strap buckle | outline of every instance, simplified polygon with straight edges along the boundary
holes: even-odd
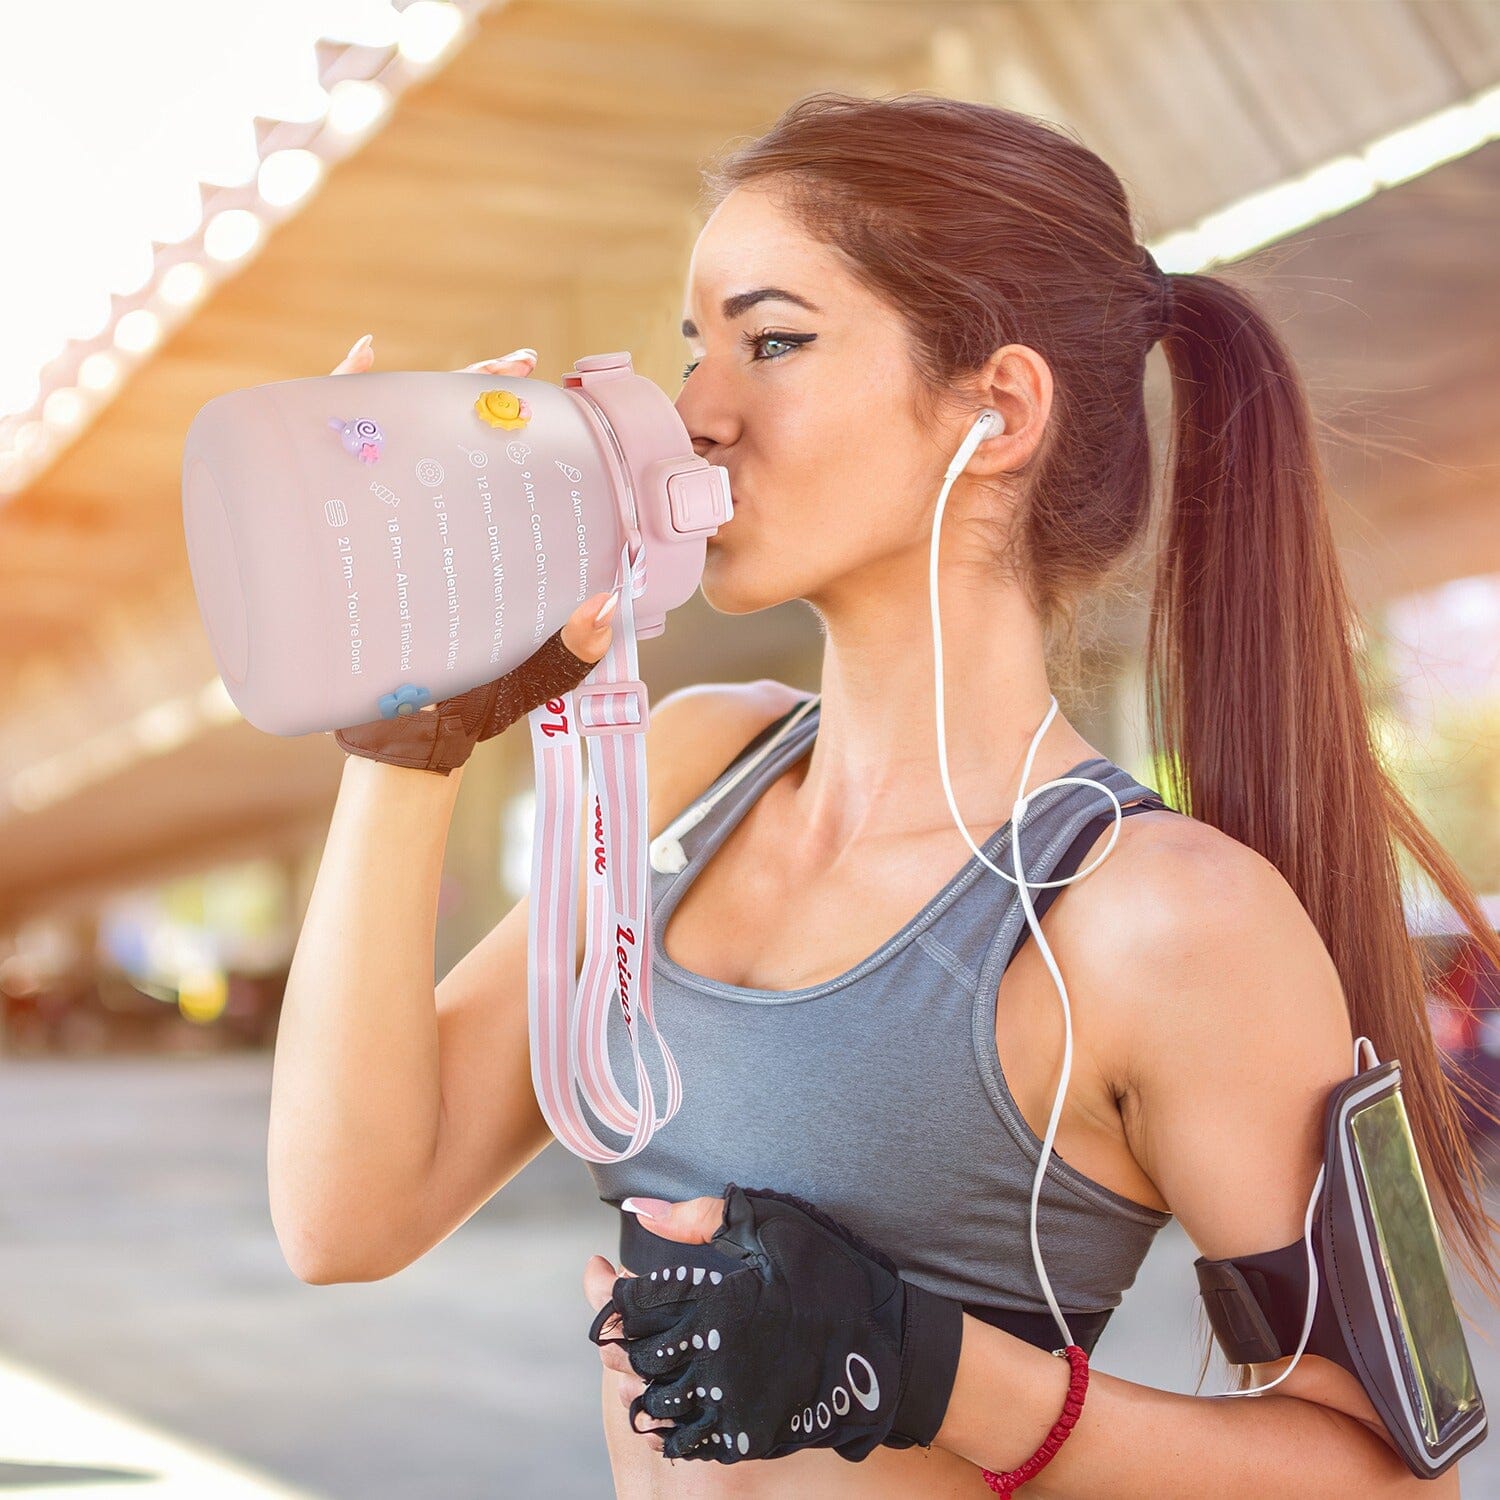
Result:
[[[1283,1357],[1284,1351],[1249,1280],[1231,1258],[1212,1262],[1200,1256],[1195,1263],[1202,1302],[1215,1335],[1227,1358],[1235,1364],[1265,1363]]]
[[[640,679],[618,679],[582,684],[574,689],[575,725],[578,734],[583,737],[606,734],[645,733],[650,719],[648,696],[645,684]],[[600,701],[617,695],[626,698],[626,703],[607,704]]]

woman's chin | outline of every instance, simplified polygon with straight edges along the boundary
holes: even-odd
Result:
[[[738,565],[734,556],[732,539],[728,544],[717,543],[709,537],[700,587],[705,602],[718,613],[735,615],[755,612],[779,601],[760,597],[763,591],[753,588],[754,580],[746,575],[742,560]]]

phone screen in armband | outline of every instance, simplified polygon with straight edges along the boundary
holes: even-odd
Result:
[[[1401,1093],[1393,1089],[1353,1109],[1348,1122],[1366,1213],[1373,1224],[1389,1323],[1383,1334],[1400,1341],[1401,1350],[1390,1349],[1393,1364],[1402,1371],[1429,1449],[1438,1450],[1482,1407],[1477,1381],[1444,1266],[1436,1224]]]

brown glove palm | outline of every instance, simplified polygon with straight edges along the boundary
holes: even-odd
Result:
[[[608,648],[611,633],[607,623],[590,631],[587,624],[609,595],[597,595],[586,601],[564,627],[550,636],[536,652],[508,674],[428,707],[334,731],[335,739],[345,751],[405,767],[438,772],[445,775],[466,762],[476,744],[495,735],[548,700],[572,689],[590,673]],[[563,640],[565,629],[582,649],[593,651],[592,660],[578,655]]]
[[[401,766],[447,774],[465,763],[476,744],[495,735],[549,699],[572,689],[591,671],[609,647],[612,632],[606,623],[595,624],[597,613],[607,594],[585,600],[560,630],[546,640],[532,656],[504,676],[432,705],[334,731],[335,740],[346,752]],[[466,370],[500,374],[530,375],[537,354],[527,347],[505,357],[473,363]],[[331,373],[360,373],[373,365],[372,335],[365,335]]]

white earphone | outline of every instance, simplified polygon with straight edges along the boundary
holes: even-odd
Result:
[[[1016,876],[999,869],[974,844],[958,812],[947,769],[941,631],[937,597],[937,569],[940,526],[949,489],[984,439],[1005,431],[1001,413],[986,408],[976,418],[948,466],[934,516],[929,573],[934,638],[937,747],[942,781],[952,817],[969,848],[990,870],[1017,885],[1027,923],[1056,986],[1063,1008],[1065,1035],[1061,1076],[1050,1114],[1033,1182],[1030,1206],[1030,1234],[1033,1262],[1046,1300],[1066,1344],[1074,1342],[1045,1272],[1039,1245],[1037,1223],[1040,1189],[1053,1145],[1070,1076],[1072,1056],[1071,1010],[1065,983],[1034,911],[1030,890],[1067,885],[1091,872],[1113,851],[1124,816],[1117,795],[1105,784],[1087,777],[1059,777],[1036,788],[1033,795],[1053,786],[1073,783],[1098,787],[1113,803],[1114,821],[1107,844],[1094,861],[1064,879],[1031,883],[1026,880],[1018,835],[1028,802],[1026,787],[1036,750],[1059,708],[1055,696],[1049,696],[1049,709],[1028,748],[1011,817],[1011,849]],[[1262,1385],[1214,1394],[1223,1397],[1254,1396],[1272,1388],[1290,1375],[1305,1351],[1314,1317],[1319,1276],[1311,1242],[1313,1215],[1325,1174],[1320,1167],[1304,1216],[1304,1241],[1309,1267],[1310,1288],[1301,1336],[1291,1362],[1278,1376]],[[1355,1042],[1355,1068],[1358,1072],[1360,1044],[1373,1048],[1362,1036]]]
[[[1028,803],[1026,788],[1036,750],[1059,708],[1055,696],[1049,695],[1049,707],[1028,748],[1011,817],[1011,847],[1015,877],[998,867],[975,845],[959,813],[949,777],[946,753],[943,661],[938,596],[938,563],[940,527],[950,487],[983,441],[1004,431],[1004,419],[998,411],[986,408],[976,418],[948,466],[934,516],[930,554],[929,583],[934,638],[937,745],[941,778],[952,818],[972,853],[993,872],[1017,885],[1026,920],[1062,1001],[1065,1035],[1061,1077],[1051,1111],[1033,1183],[1030,1208],[1030,1238],[1034,1265],[1046,1300],[1067,1345],[1074,1342],[1046,1274],[1039,1246],[1037,1224],[1040,1189],[1053,1145],[1071,1071],[1072,1051],[1071,1011],[1065,983],[1036,916],[1029,891],[1071,884],[1093,871],[1114,849],[1124,812],[1114,791],[1102,783],[1087,777],[1059,777],[1034,789],[1032,796],[1051,787],[1073,783],[1097,787],[1111,800],[1115,820],[1106,846],[1094,861],[1064,879],[1031,883],[1026,880],[1020,846],[1021,823]]]
[[[981,442],[993,435],[998,435],[1004,431],[1003,418],[999,412],[992,409],[986,409],[978,415],[945,472],[945,479],[953,480],[963,470]]]

